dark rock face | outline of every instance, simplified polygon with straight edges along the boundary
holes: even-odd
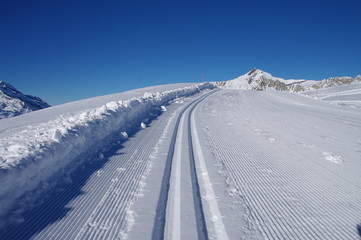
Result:
[[[38,110],[49,107],[51,106],[43,100],[38,97],[23,94],[10,84],[0,80],[0,119],[5,118],[11,117],[23,114],[29,112]]]

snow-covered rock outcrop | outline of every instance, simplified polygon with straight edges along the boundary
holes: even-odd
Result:
[[[280,91],[298,92],[310,90],[319,88],[323,88],[341,85],[350,84],[354,82],[361,82],[361,74],[355,78],[349,77],[337,77],[325,79],[320,81],[299,79],[285,79],[272,76],[271,74],[255,68],[247,73],[237,78],[228,81],[218,82],[214,84],[220,88],[237,89],[252,90],[256,90],[261,91],[269,89],[274,89]]]
[[[0,119],[20,115],[29,112],[39,110],[45,108],[50,107],[50,105],[41,99],[37,97],[23,94],[11,85],[3,81],[0,81]]]

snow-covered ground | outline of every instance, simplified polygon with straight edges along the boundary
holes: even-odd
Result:
[[[223,166],[222,173],[227,179],[229,191],[236,196],[247,211],[242,214],[247,224],[241,227],[245,239],[357,239],[357,227],[361,222],[361,113],[358,109],[342,106],[338,106],[290,93],[223,90],[205,100],[198,111],[199,125],[207,136],[205,145],[209,145],[217,161]]]
[[[197,85],[187,84],[177,84],[143,89],[116,95],[112,95],[68,104],[31,113],[10,119],[1,120],[2,132],[0,140],[0,180],[3,184],[0,190],[0,217],[3,218],[0,225],[5,222],[4,217],[19,197],[30,191],[36,191],[42,183],[44,188],[47,188],[48,180],[59,174],[67,176],[69,171],[85,161],[90,156],[102,151],[115,141],[124,140],[128,131],[134,131],[138,126],[145,127],[145,122],[161,113],[165,106],[177,98],[190,96],[207,88],[212,88],[211,84],[206,83]],[[122,101],[121,98],[130,94],[134,97],[128,100]],[[40,194],[34,193],[34,197]],[[111,98],[114,101],[108,102]]]
[[[355,83],[348,85],[344,85],[327,88],[316,90],[309,91],[302,93],[308,96],[328,102],[337,105],[343,105],[348,106],[354,108],[361,108],[361,83],[359,82],[355,82]]]
[[[191,86],[196,84],[193,83],[182,83],[178,84],[172,84],[148,87],[114,94],[96,97],[68,103],[41,110],[23,115],[17,116],[16,118],[2,119],[0,126],[0,138],[5,137],[21,131],[25,129],[30,125],[34,125],[50,121],[55,119],[60,116],[65,114],[69,114],[96,108],[104,105],[110,102],[116,101],[114,102],[129,100],[129,99],[142,97],[145,93],[150,92],[150,93],[163,92],[176,89]]]
[[[196,87],[191,84],[161,86],[80,101],[0,121],[1,182],[0,197],[0,238],[7,239],[218,239],[357,239],[361,234],[361,140],[360,83],[298,94],[273,91],[260,92],[235,89],[212,90],[212,85],[204,84]]]

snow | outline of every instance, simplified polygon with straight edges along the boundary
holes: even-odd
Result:
[[[323,154],[326,160],[334,163],[339,164],[343,163],[342,157],[338,155],[332,154],[334,153],[326,152],[322,152],[322,156]]]
[[[135,95],[143,91],[143,96],[123,101],[112,101],[91,109],[92,103],[98,104],[105,100],[114,99],[117,95],[87,100],[81,103],[77,102],[57,107],[35,112],[26,116],[28,126],[19,128],[14,131],[11,127],[25,124],[23,116],[12,119],[12,124],[5,120],[0,120],[3,131],[0,140],[0,179],[4,186],[0,190],[0,197],[4,203],[0,208],[0,216],[4,215],[11,206],[11,202],[25,193],[32,190],[42,182],[48,179],[61,170],[75,164],[74,160],[80,155],[88,151],[92,152],[98,149],[93,147],[102,141],[98,148],[106,143],[106,138],[116,131],[129,129],[137,123],[144,128],[146,127],[142,120],[159,111],[161,106],[177,98],[189,96],[199,92],[203,89],[212,88],[211,84],[207,83],[180,88],[176,88],[180,85],[164,86],[157,89],[160,90],[165,88],[172,89],[162,92],[145,92],[150,88],[134,91]],[[50,112],[55,119],[47,121],[50,117],[44,119],[40,124],[38,119]],[[76,112],[71,112],[81,107],[89,109]],[[67,109],[71,113],[58,115]],[[154,87],[149,89],[155,90],[158,88]]]
[[[358,109],[330,104],[326,101],[305,97],[301,95],[281,92],[265,92],[234,90],[222,90],[205,100],[200,107],[198,115],[198,125],[207,137],[207,141],[201,142],[204,149],[210,148],[217,161],[208,158],[208,166],[215,166],[217,162],[224,167],[223,172],[230,183],[229,190],[246,210],[241,214],[246,221],[241,234],[229,238],[265,239],[358,239],[357,227],[360,223],[361,210],[361,154],[360,149],[361,113]],[[226,230],[228,214],[223,214]],[[223,198],[220,192],[218,196],[221,203]]]
[[[297,79],[285,79],[277,77],[272,76],[271,74],[258,69],[253,69],[245,74],[237,78],[227,81],[223,82],[219,82],[213,83],[220,88],[231,89],[256,90],[259,91],[274,91],[301,92],[311,90],[327,88],[342,85],[347,85],[361,82],[361,75],[354,77],[356,78],[348,77],[339,77],[329,78],[318,81],[313,80]]]
[[[0,191],[0,234],[5,239],[147,239],[161,237],[177,239],[207,238],[216,239],[356,239],[360,236],[361,202],[360,152],[361,141],[360,82],[347,85],[307,91],[300,94],[276,91],[248,91],[236,89],[207,90],[213,88],[212,84],[191,84],[160,86],[75,102],[8,119],[0,120],[0,180],[2,184]],[[251,74],[257,74],[261,71],[255,70]]]
[[[198,168],[200,173],[199,176],[200,182],[202,182],[201,187],[201,192],[204,197],[205,195],[206,202],[208,206],[209,211],[205,213],[208,218],[212,224],[208,224],[208,228],[213,230],[213,234],[216,239],[222,239],[226,240],[229,239],[223,222],[214,190],[212,186],[212,183],[209,177],[205,159],[203,154],[201,145],[199,140],[198,133],[195,127],[195,118],[193,113],[191,120],[193,125],[194,144],[196,155],[197,160],[199,164],[198,163]]]
[[[126,132],[121,132],[121,135],[123,139],[127,139],[128,137],[128,133]]]
[[[223,87],[225,88],[232,89],[239,89],[250,90],[254,88],[258,87],[259,83],[257,82],[263,79],[268,79],[274,81],[278,81],[287,84],[302,83],[303,85],[305,81],[308,86],[316,83],[316,81],[307,80],[301,79],[295,80],[297,79],[285,79],[272,76],[271,74],[263,71],[259,69],[252,69],[252,70],[245,74],[232,80],[226,81]]]
[[[28,113],[24,115],[17,116],[13,118],[1,119],[0,122],[0,138],[8,136],[26,129],[28,125],[32,126],[53,120],[61,116],[61,115],[87,111],[88,110],[100,107],[108,103],[128,100],[132,98],[138,98],[143,96],[147,92],[153,93],[156,92],[163,92],[195,85],[195,83],[181,83],[177,84],[170,84],[143,88],[119,93],[96,97],[73,102],[55,106],[37,111]]]
[[[354,83],[349,85],[344,85],[332,87],[316,90],[312,90],[304,92],[303,94],[307,96],[327,102],[328,102],[335,105],[340,105],[347,106],[360,109],[361,107],[361,83],[357,82]]]

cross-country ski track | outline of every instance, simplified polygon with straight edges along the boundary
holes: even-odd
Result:
[[[9,217],[10,224],[0,229],[0,239],[8,240],[17,239],[156,239],[349,239],[359,239],[361,234],[361,111],[356,108],[335,105],[308,97],[290,93],[235,90],[205,90],[192,96],[173,100],[160,115],[146,120],[123,141],[112,142],[104,151],[78,166],[68,178],[56,184],[31,208],[20,215],[14,211]]]

